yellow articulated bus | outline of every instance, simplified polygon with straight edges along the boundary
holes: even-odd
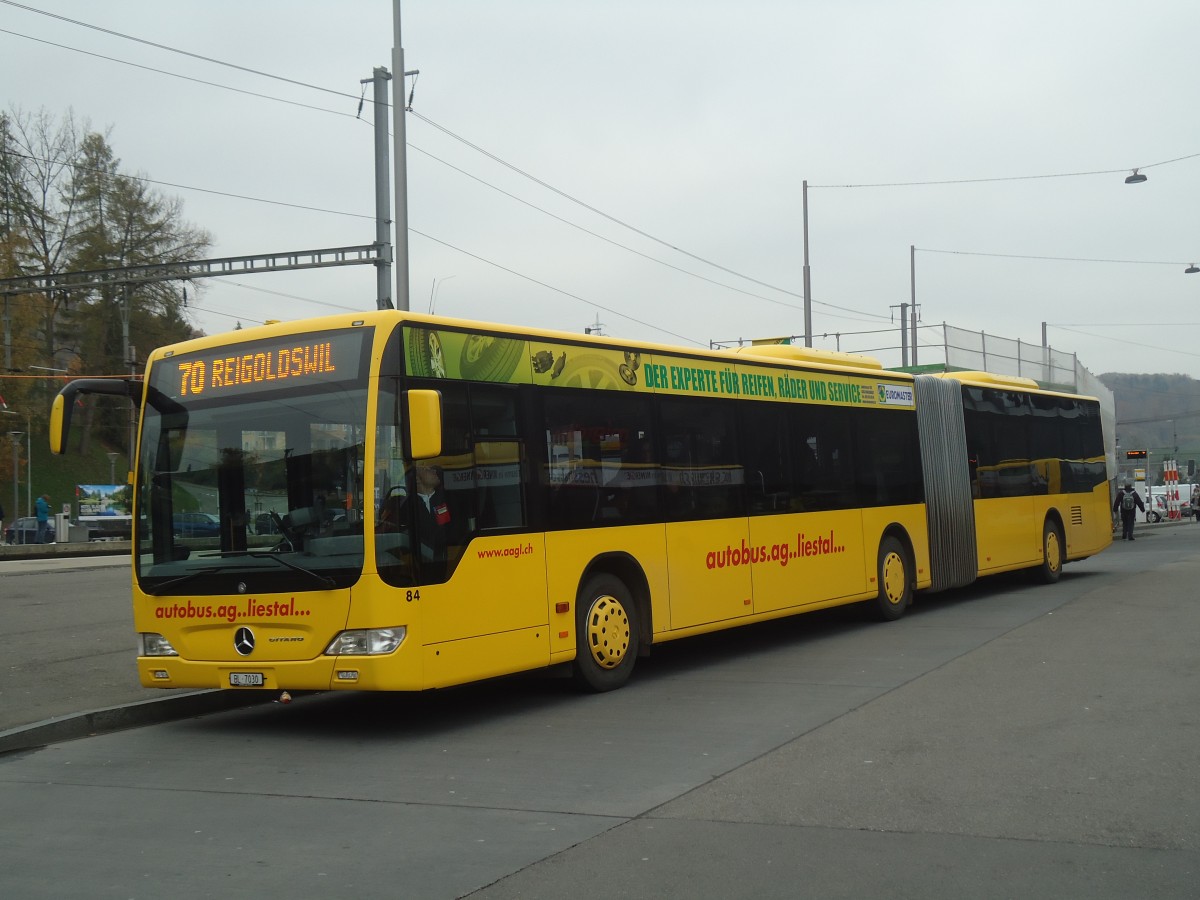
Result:
[[[1097,553],[1112,542],[1100,407],[1093,399],[1038,390],[1033,382],[978,373],[922,377],[887,371],[872,358],[779,346],[703,351],[384,311],[245,329],[162,348],[151,355],[143,380],[72,380],[55,401],[51,446],[65,448],[77,394],[125,394],[141,404],[133,489],[133,606],[141,684],[161,688],[423,690],[566,663],[586,690],[616,689],[655,643],[841,604],[865,602],[884,620],[901,617],[916,591],[962,586],[985,574],[1029,567],[1054,582],[1064,563]]]

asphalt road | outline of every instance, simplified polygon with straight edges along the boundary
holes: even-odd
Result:
[[[130,604],[130,564],[128,558],[98,557],[82,559],[6,560],[0,563],[0,614],[4,619],[5,663],[0,678],[0,732],[23,725],[103,707],[146,700],[146,691],[139,683],[133,664],[135,645]]]
[[[871,624],[852,610],[839,610],[659,647],[623,691],[579,697],[562,681],[527,676],[423,695],[320,695],[98,735],[0,757],[0,897],[560,897],[577,894],[611,897],[1197,897],[1200,874],[1200,782],[1194,773],[1200,730],[1200,605],[1192,598],[1200,570],[1200,529],[1183,526],[1149,530],[1087,562],[1069,565],[1060,584],[1045,588],[1011,576],[926,598],[899,623]],[[35,584],[49,621],[71,620],[60,573]]]

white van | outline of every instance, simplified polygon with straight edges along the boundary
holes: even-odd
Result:
[[[1169,519],[1169,509],[1167,495],[1167,488],[1164,484],[1149,487],[1150,499],[1146,509],[1146,521],[1152,523]],[[1182,518],[1189,518],[1193,517],[1192,499],[1194,495],[1200,500],[1200,485],[1180,484],[1178,490],[1179,513]]]

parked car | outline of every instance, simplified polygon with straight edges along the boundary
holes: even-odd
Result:
[[[270,513],[259,513],[255,518],[255,533],[261,535],[279,534],[279,528],[275,520]]]
[[[5,544],[31,544],[36,542],[37,530],[37,517],[20,517],[5,527],[4,536]],[[56,534],[53,520],[50,520],[47,525],[46,542],[51,543],[56,541]]]
[[[176,537],[211,537],[220,535],[220,521],[218,517],[212,514],[199,512],[186,512],[173,515],[173,531]]]
[[[1163,521],[1167,518],[1167,507],[1165,498],[1161,495],[1152,495],[1148,503],[1146,504],[1145,517],[1148,523],[1157,523]]]

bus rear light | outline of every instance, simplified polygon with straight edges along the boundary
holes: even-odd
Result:
[[[394,652],[403,642],[406,636],[406,626],[398,626],[389,628],[373,629],[361,629],[342,632],[334,638],[325,650],[325,655],[384,655]]]
[[[158,633],[138,633],[138,655],[151,657],[158,656],[178,656],[178,653],[164,636]]]

